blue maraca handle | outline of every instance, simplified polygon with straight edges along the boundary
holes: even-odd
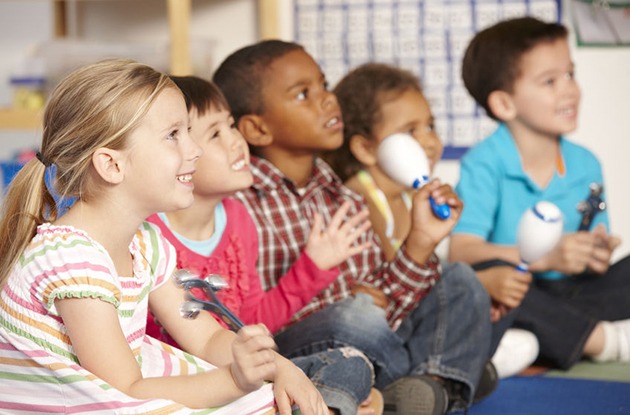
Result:
[[[440,219],[444,220],[449,218],[451,213],[450,207],[449,205],[445,203],[443,204],[439,204],[435,201],[433,197],[430,197],[429,200],[432,210],[435,216]]]
[[[429,198],[430,205],[435,216],[440,219],[444,220],[449,218],[451,213],[450,206],[447,204],[439,204],[435,201],[433,197]],[[413,189],[418,189],[428,182],[428,176],[424,176],[420,179],[416,179],[412,185]]]

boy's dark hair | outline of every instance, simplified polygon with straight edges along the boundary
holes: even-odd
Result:
[[[213,75],[213,81],[223,92],[231,108],[233,116],[237,124],[241,116],[249,114],[261,114],[264,110],[262,95],[263,76],[266,69],[277,59],[294,50],[303,50],[302,46],[296,43],[277,40],[265,40],[237,50],[230,55],[222,62]]]
[[[341,109],[344,126],[344,140],[342,146],[337,150],[325,153],[323,157],[331,166],[343,181],[347,180],[364,166],[355,158],[350,149],[350,140],[353,135],[360,135],[373,140],[373,127],[382,120],[381,106],[386,102],[396,98],[409,90],[422,91],[419,79],[410,72],[390,65],[379,63],[367,63],[356,68],[347,74],[336,86],[333,91],[337,98]]]
[[[502,21],[479,32],[472,39],[467,48],[463,59],[462,70],[462,77],[467,90],[480,106],[484,108],[490,117],[497,119],[488,106],[488,97],[491,92],[499,90],[511,93],[514,83],[519,76],[519,65],[522,55],[539,44],[566,38],[568,34],[566,27],[559,23],[547,23],[532,17],[523,17]]]
[[[203,115],[213,106],[216,108],[230,110],[228,102],[220,89],[213,83],[207,80],[194,76],[169,76],[173,82],[177,85],[182,92],[186,103],[187,110],[196,109],[199,115]]]

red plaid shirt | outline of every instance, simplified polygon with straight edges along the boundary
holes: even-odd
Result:
[[[271,163],[266,160],[252,156],[251,166],[254,179],[252,187],[235,195],[247,208],[256,225],[259,239],[259,256],[257,265],[263,289],[267,290],[277,285],[279,279],[300,256],[305,247],[312,223],[314,212],[320,212],[326,224],[345,201],[351,201],[353,205],[347,215],[353,215],[366,208],[363,198],[346,187],[327,164],[322,159],[316,159],[312,178],[304,189],[299,189]],[[330,285],[313,298],[311,302],[294,315],[292,322],[298,321],[330,304],[351,296],[351,287],[359,282],[380,289],[390,300],[386,311],[389,324],[395,329],[440,278],[440,265],[435,253],[426,264],[417,264],[407,255],[404,244],[392,262],[386,262],[377,235],[370,229],[362,238],[372,241],[372,247],[356,255],[340,265],[340,276]]]

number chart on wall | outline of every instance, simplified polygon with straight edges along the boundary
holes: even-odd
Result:
[[[474,33],[500,20],[518,16],[531,15],[546,21],[561,21],[561,0],[305,0],[293,0],[293,20],[294,38],[318,61],[332,86],[351,69],[363,63],[371,61],[390,63],[412,71],[419,76],[435,116],[437,131],[445,145],[444,159],[457,159],[473,144],[491,132],[497,126],[469,96],[461,80],[461,61],[466,47]]]

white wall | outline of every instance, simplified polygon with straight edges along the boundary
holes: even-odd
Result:
[[[583,94],[579,128],[571,138],[591,149],[602,161],[607,185],[608,203],[613,233],[620,235],[624,241],[614,257],[630,254],[630,117],[630,47],[624,48],[574,48],[577,75]],[[83,38],[95,40],[137,40],[163,42],[168,39],[165,2],[154,0],[110,1],[79,2],[76,9],[77,23],[69,28]],[[219,62],[235,49],[255,41],[257,36],[256,0],[193,0],[193,13],[191,25],[191,37],[204,47],[211,49],[212,61],[207,62],[208,75]],[[0,63],[0,106],[7,105],[10,97],[10,91],[5,81],[23,53],[38,42],[52,37],[52,0],[5,0],[0,2],[0,49],[2,56]],[[39,138],[37,132],[9,132],[0,130],[0,158],[6,158],[18,147],[37,145]],[[449,183],[456,183],[459,172],[458,162],[444,160],[438,168],[437,175]],[[291,38],[290,0],[279,0],[283,11],[280,32],[283,37]]]

